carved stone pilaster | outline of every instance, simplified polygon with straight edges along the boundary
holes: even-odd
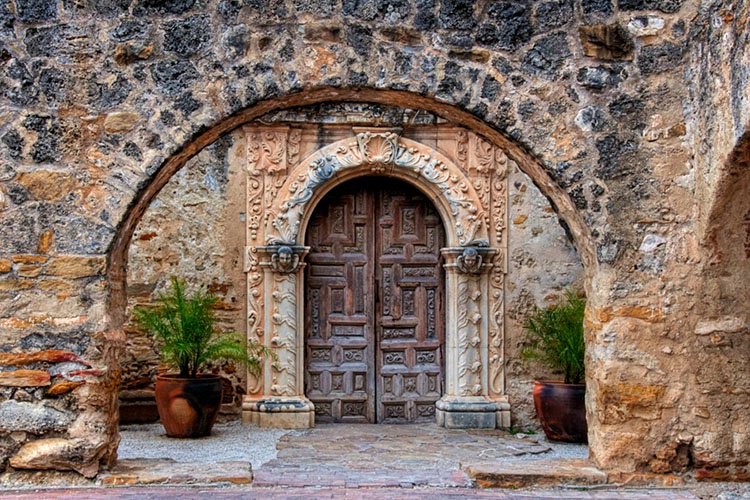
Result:
[[[246,219],[247,223],[245,261],[248,288],[247,335],[250,341],[261,342],[275,353],[276,359],[266,359],[259,378],[249,374],[247,392],[243,402],[243,419],[263,426],[295,428],[310,427],[314,422],[314,409],[303,393],[300,352],[303,344],[302,288],[302,262],[306,249],[292,245],[264,247],[266,224],[269,210],[277,199],[290,170],[299,160],[299,131],[286,126],[249,126],[244,129],[246,142]]]
[[[474,133],[470,133],[469,142],[469,154],[467,160],[469,167],[469,176],[475,180],[475,187],[490,208],[488,224],[490,243],[498,250],[492,262],[493,266],[489,274],[488,365],[488,396],[509,409],[505,388],[505,355],[504,343],[505,331],[504,318],[505,314],[504,301],[505,277],[507,266],[507,241],[508,171],[510,167],[510,161],[504,151]],[[498,415],[498,427],[510,427],[510,415],[509,410]]]
[[[263,287],[264,275],[259,265],[259,257],[256,245],[263,243],[265,212],[273,192],[286,176],[288,168],[287,163],[287,147],[289,128],[285,126],[263,127],[251,126],[244,129],[246,143],[245,150],[247,179],[246,184],[246,233],[245,270],[247,278],[247,337],[249,341],[266,343],[265,337]],[[248,372],[248,382],[247,391],[248,397],[260,397],[264,390],[263,376],[257,377]]]
[[[456,331],[446,331],[446,393],[437,404],[437,420],[439,425],[452,428],[496,428],[498,404],[489,397],[488,380],[489,376],[488,353],[490,308],[489,277],[494,266],[491,262],[498,249],[483,246],[448,247],[441,251],[445,259],[446,279],[446,328]]]
[[[265,345],[274,353],[275,359],[266,359],[263,372],[263,395],[244,399],[243,408],[243,419],[265,427],[304,428],[314,425],[314,407],[304,394],[301,355],[304,346],[303,317],[303,272],[304,266],[303,259],[309,248],[292,245],[271,245],[252,248],[259,258],[258,265],[263,273],[263,289]],[[279,256],[289,252],[289,265],[283,264]]]

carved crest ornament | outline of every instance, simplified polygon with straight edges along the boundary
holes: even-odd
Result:
[[[304,232],[313,209],[329,190],[347,180],[370,174],[400,179],[416,186],[432,200],[445,225],[448,248],[443,249],[446,273],[446,390],[438,409],[437,422],[451,428],[458,414],[469,406],[484,419],[475,426],[484,427],[509,424],[509,406],[504,391],[503,298],[506,246],[507,169],[509,161],[502,150],[472,133],[457,127],[440,131],[436,148],[400,136],[398,129],[352,129],[353,136],[335,142],[300,159],[304,151],[312,151],[309,135],[287,125],[246,126],[247,215],[245,266],[248,289],[248,338],[265,344],[276,353],[276,360],[268,361],[259,379],[248,374],[248,393],[243,404],[243,419],[265,426],[277,426],[267,415],[284,412],[285,427],[308,427],[314,424],[314,407],[305,397],[303,375],[304,331]]]

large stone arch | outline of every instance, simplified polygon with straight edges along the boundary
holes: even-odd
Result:
[[[261,380],[249,376],[248,394],[243,405],[244,419],[265,426],[307,427],[314,424],[314,408],[304,395],[303,327],[303,297],[304,235],[308,220],[319,200],[334,187],[358,176],[377,175],[400,179],[415,186],[432,200],[445,223],[447,246],[443,250],[446,272],[446,392],[437,406],[438,423],[450,427],[510,427],[510,407],[504,391],[503,284],[506,267],[505,224],[508,158],[503,151],[475,134],[459,133],[465,165],[459,166],[431,147],[399,136],[398,131],[373,128],[356,130],[354,136],[325,146],[295,165],[284,153],[291,134],[287,127],[248,126],[248,239],[247,256],[249,337],[276,351],[278,360],[267,360]],[[480,255],[478,265],[469,269],[463,264],[465,251]],[[280,265],[282,252],[292,257],[288,265]]]

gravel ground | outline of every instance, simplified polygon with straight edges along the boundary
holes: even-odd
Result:
[[[118,459],[151,458],[170,458],[178,462],[214,463],[221,461],[240,461],[251,462],[254,470],[277,456],[276,444],[279,438],[289,432],[288,430],[261,428],[236,421],[228,423],[216,423],[210,436],[196,439],[177,439],[167,437],[161,424],[129,425],[120,427],[121,440],[118,450]]]

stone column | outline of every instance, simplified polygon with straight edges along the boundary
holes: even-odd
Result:
[[[445,259],[446,279],[446,393],[436,404],[438,425],[449,428],[496,428],[510,408],[490,398],[488,385],[489,375],[489,344],[488,339],[490,308],[490,273],[493,267],[492,260],[498,249],[478,246],[444,248],[442,252]]]
[[[255,383],[263,389],[256,394],[248,394],[243,401],[243,422],[250,422],[262,427],[285,428],[308,428],[314,426],[314,405],[304,396],[302,352],[304,344],[303,258],[310,248],[290,245],[255,246],[254,251],[258,257],[258,265],[263,275],[263,295],[264,315],[257,321],[262,321],[263,343],[274,353],[275,359],[265,359],[261,379]]]

